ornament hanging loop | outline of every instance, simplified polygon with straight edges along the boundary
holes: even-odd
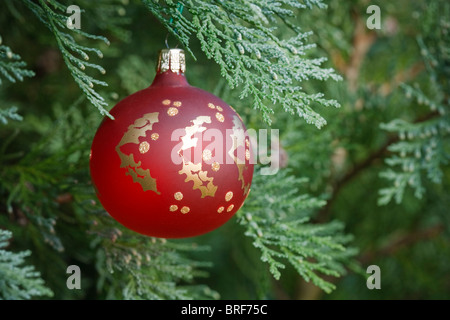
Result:
[[[177,5],[177,9],[176,9],[179,13],[181,15],[183,11],[184,7],[185,6],[181,3],[178,3]],[[168,43],[169,32],[168,32],[165,39],[165,44],[167,49],[170,49],[170,47]],[[173,22],[173,17],[170,17],[169,24],[170,26]],[[177,35],[177,28],[173,28],[174,31]],[[179,43],[176,43],[178,44],[174,47],[177,48],[178,48]]]
[[[165,42],[166,49],[170,49],[170,47],[168,43],[168,39],[170,34],[168,33],[170,32],[168,32],[165,38],[164,44]],[[178,42],[175,47],[175,49],[177,49],[179,45],[179,42]]]
[[[168,44],[168,42],[169,32],[168,32],[165,38],[165,44],[167,49],[171,49],[170,48]]]

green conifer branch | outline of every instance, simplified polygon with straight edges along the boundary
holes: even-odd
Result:
[[[2,44],[2,38],[0,35],[0,86],[2,83],[2,77],[7,80],[13,83],[17,81],[23,81],[24,77],[34,77],[34,72],[30,70],[25,69],[26,63],[22,61],[20,55],[13,53],[9,47]],[[22,117],[17,113],[18,108],[14,106],[4,109],[0,109],[0,123],[6,124],[8,123],[8,119],[13,120],[21,121]]]
[[[8,119],[13,120],[20,121],[23,119],[22,116],[17,113],[18,109],[18,108],[14,106],[6,109],[0,109],[0,123],[3,123],[5,126],[8,122]]]
[[[443,173],[441,167],[449,162],[450,158],[450,144],[448,138],[450,134],[450,116],[447,114],[423,122],[413,123],[397,119],[381,126],[384,130],[397,133],[400,137],[400,141],[393,144],[387,149],[393,153],[390,158],[386,159],[386,163],[390,168],[380,173],[380,176],[393,182],[393,186],[381,189],[380,192],[379,204],[384,205],[388,203],[394,198],[397,204],[402,201],[405,190],[409,187],[413,189],[416,197],[421,198],[425,191],[423,184],[423,171],[426,175],[427,179],[435,183],[440,183],[443,177]]]
[[[145,5],[184,46],[190,52],[190,42],[194,36],[198,39],[207,58],[215,61],[220,68],[222,76],[227,80],[231,88],[241,88],[241,99],[251,97],[253,107],[261,112],[264,120],[270,124],[274,110],[270,105],[280,105],[286,112],[297,115],[319,128],[326,124],[325,119],[312,108],[313,104],[338,107],[337,101],[323,98],[323,94],[309,94],[299,85],[303,82],[313,79],[322,80],[332,79],[337,80],[342,79],[331,70],[320,67],[325,60],[307,58],[306,53],[315,45],[306,43],[309,32],[299,32],[299,28],[291,22],[295,15],[295,10],[313,6],[325,7],[321,1],[307,1],[305,5],[297,1],[281,0],[268,2],[259,0],[245,1],[203,1],[199,0],[173,1],[165,1],[165,5],[159,1],[149,0],[142,0]],[[276,34],[278,30],[269,24],[275,21],[286,25],[291,29],[295,30],[296,34],[290,38],[282,39]],[[182,4],[189,15],[181,14],[177,9],[177,4]]]
[[[194,243],[181,243],[164,239],[152,238],[139,235],[117,224],[110,216],[103,211],[98,211],[95,215],[95,223],[90,231],[97,236],[95,241],[98,245],[101,264],[97,263],[97,268],[102,278],[101,282],[103,286],[111,286],[111,290],[115,292],[120,291],[121,295],[113,298],[128,299],[151,299],[155,300],[166,299],[186,299],[219,298],[218,294],[206,286],[195,284],[195,278],[204,277],[208,274],[201,269],[212,266],[207,262],[196,261],[188,257],[189,253],[207,250],[210,248],[203,246],[199,246]]]
[[[47,123],[47,129],[40,140],[29,146],[26,153],[14,154],[3,153],[11,143],[15,143],[18,138],[17,135],[12,135],[0,144],[1,153],[0,158],[0,194],[5,195],[4,202],[5,213],[14,218],[18,212],[26,217],[26,223],[30,234],[40,234],[45,242],[59,252],[64,251],[64,246],[55,228],[58,219],[61,215],[61,206],[56,200],[60,194],[67,192],[74,184],[74,176],[80,175],[79,170],[85,170],[85,161],[88,157],[88,147],[90,142],[85,135],[85,127],[88,120],[80,115],[81,111],[77,109],[84,99],[82,95],[78,100],[61,111],[58,121]]]
[[[84,10],[83,15],[83,21],[95,21],[95,25],[102,30],[107,31],[113,36],[124,42],[129,42],[131,39],[131,34],[129,27],[132,21],[131,17],[127,17],[127,7],[128,1],[118,0],[98,0],[94,1],[88,0],[80,0],[75,3]]]
[[[389,167],[379,175],[392,182],[393,186],[387,187],[380,190],[379,204],[384,205],[388,203],[394,198],[397,204],[402,201],[405,190],[409,187],[413,189],[416,197],[421,198],[426,189],[423,185],[424,173],[427,179],[435,183],[441,183],[443,176],[442,167],[450,162],[450,113],[449,82],[450,72],[448,66],[450,62],[450,31],[450,21],[447,16],[450,12],[450,4],[436,2],[426,10],[421,18],[425,21],[423,34],[416,39],[425,64],[429,81],[426,91],[418,85],[412,86],[405,83],[401,86],[405,93],[406,98],[411,100],[411,106],[416,108],[423,107],[427,108],[432,116],[420,121],[412,123],[402,119],[396,119],[386,124],[382,124],[380,128],[398,135],[399,141],[393,144],[388,149],[394,154],[385,161]],[[443,14],[441,19],[434,19],[436,12],[443,13],[447,11],[447,15]]]
[[[2,39],[0,35],[0,86],[2,83],[2,77],[7,80],[13,83],[17,81],[23,81],[24,77],[30,77],[34,76],[34,72],[30,70],[25,69],[26,63],[22,61],[20,55],[13,53],[9,47],[1,44]]]
[[[97,69],[100,73],[105,74],[104,68],[96,64],[87,62],[90,58],[88,53],[94,53],[100,58],[104,57],[102,53],[99,49],[85,46],[77,43],[72,35],[66,31],[68,16],[65,15],[66,7],[55,0],[49,0],[47,1],[41,0],[37,3],[30,0],[22,0],[32,11],[50,30],[54,34],[58,47],[62,54],[65,63],[75,81],[91,103],[99,110],[101,114],[113,118],[105,108],[109,105],[104,98],[94,89],[94,85],[107,86],[107,83],[86,74],[84,71],[87,67]],[[91,34],[75,28],[70,31],[89,39],[100,40],[109,45],[109,41],[104,37]]]
[[[323,279],[323,275],[338,277],[346,273],[343,264],[356,253],[353,249],[345,248],[346,244],[350,241],[350,237],[342,235],[343,225],[337,222],[316,225],[309,222],[310,217],[314,210],[324,205],[325,201],[306,195],[299,195],[298,185],[305,182],[305,179],[299,179],[289,175],[286,171],[281,171],[271,179],[266,179],[258,174],[254,176],[252,191],[243,208],[238,212],[239,222],[246,230],[244,234],[252,239],[254,247],[261,251],[261,260],[269,264],[269,269],[275,279],[280,279],[282,269],[286,268],[286,261],[293,266],[299,274],[307,281],[311,281],[329,294],[336,286]]]
[[[9,245],[9,241],[12,237],[12,233],[6,230],[0,229],[0,299],[11,300],[31,299],[35,297],[51,297],[53,294],[51,290],[45,286],[44,282],[41,278],[39,272],[35,271],[34,266],[24,266],[25,258],[31,254],[29,250],[15,253],[5,250],[5,248]]]

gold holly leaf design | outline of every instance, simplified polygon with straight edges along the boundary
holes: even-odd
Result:
[[[182,158],[182,168],[179,172],[180,175],[185,174],[186,176],[185,182],[193,181],[193,190],[199,189],[201,192],[201,198],[208,196],[214,196],[217,189],[213,182],[213,177],[208,177],[208,172],[202,170],[202,160],[197,165],[186,159],[183,154],[183,150],[189,150],[197,146],[198,138],[193,137],[196,133],[205,131],[206,127],[202,126],[203,123],[211,123],[211,118],[208,116],[199,116],[190,122],[194,123],[190,126],[185,128],[185,135],[181,137],[182,145],[178,153]]]
[[[214,196],[217,188],[213,183],[213,177],[208,177],[208,171],[201,171],[202,163],[196,164],[191,163],[193,162],[189,162],[185,163],[183,160],[183,168],[179,172],[179,174],[186,174],[185,182],[193,181],[193,190],[199,189],[201,192],[201,198],[204,198],[206,196]]]
[[[125,144],[132,143],[140,146],[139,137],[146,137],[146,132],[152,130],[153,124],[159,122],[158,118],[159,112],[144,114],[142,118],[136,119],[134,123],[130,125],[115,149],[121,160],[120,168],[127,168],[127,172],[126,174],[131,176],[134,183],[139,183],[142,187],[144,191],[153,191],[158,194],[160,194],[157,189],[156,183],[156,179],[153,178],[150,173],[150,169],[145,169],[141,167],[141,161],[137,162],[134,159],[134,154],[124,154],[120,148]]]

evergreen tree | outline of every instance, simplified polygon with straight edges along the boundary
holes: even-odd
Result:
[[[369,1],[278,0],[274,1],[138,0],[65,1],[61,0],[5,0],[0,5],[0,299],[56,298],[61,299],[227,299],[449,298],[449,166],[449,59],[450,5],[445,1],[376,1],[381,13],[380,29],[370,30],[367,25]],[[95,131],[104,116],[112,117],[108,112],[119,100],[151,84],[158,51],[167,45],[182,47],[187,52],[188,80],[193,85],[216,94],[238,111],[249,129],[279,129],[280,141],[272,140],[272,150],[280,153],[278,173],[271,175],[260,174],[266,165],[257,165],[249,198],[231,221],[209,234],[189,239],[167,240],[142,236],[127,229],[113,220],[98,202],[89,175],[89,151]],[[377,264],[382,272],[381,290],[369,290],[366,285],[366,267]],[[79,265],[81,272],[81,290],[69,290],[66,285],[69,265]],[[70,18],[69,4],[80,7],[80,21]]]

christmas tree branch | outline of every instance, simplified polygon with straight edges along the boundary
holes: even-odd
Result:
[[[240,98],[252,97],[254,108],[260,111],[264,120],[270,125],[274,111],[271,105],[280,105],[288,113],[295,114],[319,128],[326,124],[325,119],[311,107],[315,104],[338,107],[337,101],[325,99],[321,93],[309,94],[301,87],[301,83],[312,79],[323,80],[331,79],[338,80],[342,79],[331,70],[320,67],[326,59],[320,58],[313,59],[305,57],[314,44],[307,44],[306,40],[311,33],[307,32],[301,33],[298,27],[291,22],[295,16],[295,10],[314,6],[324,7],[321,1],[308,1],[307,5],[297,2],[282,0],[268,2],[259,0],[245,1],[207,1],[193,0],[179,1],[190,15],[181,15],[174,1],[166,1],[166,7],[158,1],[143,0],[144,4],[161,22],[188,50],[193,36],[197,38],[203,51],[208,59],[213,59],[220,68],[222,76],[227,80],[231,88],[241,88]],[[287,39],[280,38],[277,34],[278,30],[269,25],[273,22],[279,22],[296,31],[295,35]]]
[[[127,8],[129,4],[127,1],[119,0],[99,0],[95,1],[89,0],[79,0],[76,2],[79,7],[84,9],[83,16],[83,21],[95,21],[95,25],[102,30],[110,33],[111,35],[124,42],[130,42],[132,34],[129,29],[132,22],[131,18],[127,16]]]
[[[433,111],[422,121],[417,121],[410,123],[401,120],[393,121],[387,124],[383,124],[382,128],[390,132],[398,132],[399,139],[389,146],[389,151],[394,154],[390,158],[386,159],[386,163],[393,168],[400,168],[401,171],[390,169],[384,171],[379,175],[393,182],[393,186],[380,189],[379,193],[380,197],[378,203],[384,205],[390,202],[393,197],[398,204],[402,201],[403,195],[407,185],[415,190],[415,196],[421,198],[425,190],[422,184],[421,172],[425,170],[428,179],[436,183],[440,182],[443,174],[440,165],[448,163],[450,156],[447,152],[449,143],[448,137],[450,132],[450,117],[447,113],[440,111]]]
[[[355,165],[342,177],[333,182],[332,191],[331,195],[327,201],[326,205],[317,213],[317,222],[324,222],[328,221],[331,213],[331,208],[342,188],[343,188],[367,168],[371,168],[374,162],[384,158],[389,152],[389,147],[400,140],[398,136],[391,135],[387,139],[380,147],[372,152],[363,160]],[[431,112],[417,118],[413,123],[422,123],[439,116],[439,112]]]
[[[0,300],[4,299],[6,300],[31,299],[35,297],[53,296],[52,291],[45,286],[43,281],[40,277],[40,273],[35,271],[34,266],[23,266],[25,258],[31,254],[28,250],[17,253],[13,253],[4,249],[8,246],[8,242],[12,237],[12,233],[8,231],[0,229]]]
[[[218,299],[219,295],[206,286],[195,284],[195,278],[208,276],[202,269],[212,265],[207,262],[196,261],[188,257],[189,253],[208,250],[210,248],[203,246],[199,246],[194,243],[182,243],[139,235],[117,224],[108,214],[87,202],[83,210],[91,212],[94,219],[90,233],[96,235],[94,242],[97,248],[101,263],[96,266],[101,277],[100,283],[102,287],[109,287],[114,292],[120,291],[122,295],[110,297],[116,299],[167,299],[171,300],[178,299]]]
[[[22,116],[17,113],[18,109],[18,108],[13,106],[7,109],[0,109],[0,123],[3,123],[5,126],[8,122],[8,119],[13,120],[20,121],[23,119]]]
[[[411,123],[402,119],[397,119],[381,126],[385,131],[398,133],[400,140],[388,149],[394,154],[385,161],[391,167],[379,175],[391,181],[394,185],[379,190],[379,205],[385,205],[393,199],[398,203],[402,201],[404,193],[407,187],[413,189],[416,197],[421,198],[425,191],[422,181],[424,172],[429,181],[436,183],[441,183],[444,174],[441,167],[449,163],[450,159],[449,149],[450,145],[450,100],[448,94],[448,80],[450,76],[448,65],[450,60],[448,56],[450,39],[448,19],[435,19],[436,14],[450,15],[450,4],[442,5],[436,2],[424,11],[421,19],[426,20],[426,25],[417,39],[417,44],[423,60],[428,78],[427,84],[422,86],[417,85],[411,86],[406,84],[402,85],[406,98],[411,99],[413,104],[427,108],[439,116],[419,123]]]
[[[15,84],[16,80],[23,81],[24,77],[30,77],[34,76],[34,72],[30,70],[25,69],[26,63],[20,59],[22,58],[17,54],[13,53],[9,47],[2,44],[2,39],[0,35],[0,86],[2,83],[2,76],[6,79]]]
[[[246,230],[244,234],[252,239],[254,247],[261,251],[261,260],[269,264],[269,269],[275,279],[279,279],[281,275],[280,270],[285,268],[285,261],[289,262],[303,279],[312,282],[326,292],[330,292],[334,289],[334,285],[323,279],[323,275],[338,277],[345,271],[341,264],[355,254],[354,250],[343,247],[351,239],[341,234],[342,226],[335,222],[319,225],[314,225],[308,222],[313,209],[323,205],[322,201],[305,195],[299,196],[293,196],[298,193],[297,185],[303,181],[287,175],[285,171],[277,173],[277,179],[259,181],[263,179],[261,175],[254,176],[254,185],[251,196],[246,202],[243,208],[238,212],[239,222]]]
[[[34,77],[34,72],[30,70],[25,69],[26,63],[20,59],[22,58],[17,54],[13,53],[9,47],[2,44],[2,38],[0,35],[0,86],[2,83],[2,77],[11,82],[15,84],[16,80],[23,81],[24,77]],[[0,123],[6,124],[8,123],[8,119],[13,120],[21,121],[22,117],[17,113],[18,108],[14,106],[4,109],[0,109]]]
[[[1,204],[10,217],[16,217],[21,221],[25,219],[32,223],[26,224],[32,234],[41,234],[45,242],[49,244],[58,251],[62,252],[64,248],[63,244],[55,229],[56,222],[61,215],[61,206],[56,200],[59,195],[67,191],[73,183],[72,175],[79,175],[78,170],[85,170],[85,165],[80,155],[80,149],[83,145],[86,154],[90,142],[85,135],[85,127],[89,120],[80,116],[80,111],[76,109],[85,100],[84,96],[80,96],[74,103],[66,107],[57,121],[48,123],[43,137],[29,147],[26,153],[15,154],[1,153],[0,158],[0,193],[6,195]],[[10,144],[16,143],[17,135],[11,135],[10,139],[5,139],[0,146],[1,150],[6,151]]]
[[[105,74],[104,68],[97,64],[88,62],[90,58],[88,53],[94,53],[101,59],[103,56],[102,52],[98,49],[81,45],[77,43],[72,35],[64,30],[68,29],[68,17],[61,13],[66,13],[66,7],[55,0],[41,0],[37,3],[30,0],[22,0],[30,9],[50,30],[54,34],[58,47],[62,54],[65,63],[75,81],[91,103],[99,110],[101,114],[113,118],[105,108],[108,105],[105,99],[94,89],[94,85],[107,86],[106,82],[96,79],[91,76],[87,75],[84,71],[86,67],[98,70],[100,73]],[[100,40],[109,45],[109,41],[105,37],[94,35],[84,32],[74,27],[71,31],[75,34],[80,35],[89,39]]]

